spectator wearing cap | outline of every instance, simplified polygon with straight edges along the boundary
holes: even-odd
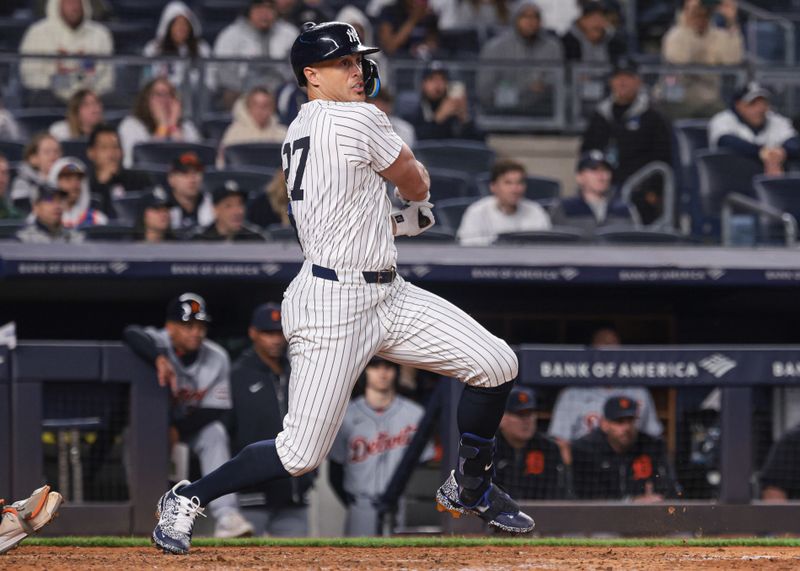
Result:
[[[60,143],[50,134],[42,132],[34,135],[24,148],[23,155],[23,163],[19,166],[17,174],[12,183],[10,197],[15,206],[26,211],[30,208],[29,200],[32,196],[36,187],[47,183],[49,173],[53,165],[62,155]]]
[[[213,50],[214,56],[218,58],[251,58],[261,60],[277,60],[286,58],[299,31],[295,26],[279,18],[273,0],[251,0],[243,15],[222,30],[216,39]],[[265,68],[256,70],[246,64],[225,64],[217,67],[218,81],[223,89],[222,101],[229,109],[238,97],[252,85],[265,85],[274,89],[280,81],[279,77],[265,74]]]
[[[590,1],[583,4],[581,16],[575,20],[570,28],[562,37],[565,59],[570,62],[606,64],[614,61],[625,54],[627,48],[624,41],[616,33],[608,18],[607,8],[604,2],[596,1]]]
[[[192,152],[187,152],[180,155],[173,160],[168,175],[168,181],[170,193],[170,217],[172,229],[179,234],[188,234],[199,228],[211,225],[215,218],[213,202],[210,196],[202,191],[204,165],[196,153]]]
[[[800,138],[790,119],[771,110],[770,102],[771,92],[754,82],[750,82],[738,90],[734,96],[731,107],[715,115],[709,123],[709,144],[712,149],[727,149],[737,154],[761,160],[766,175],[783,175],[786,159],[800,159]]]
[[[212,190],[212,199],[214,206],[214,222],[195,235],[192,239],[204,241],[221,241],[232,242],[255,241],[265,241],[265,237],[258,230],[245,222],[245,218],[247,194],[235,181],[230,180]]]
[[[597,148],[604,151],[610,159],[616,163],[611,183],[620,188],[630,176],[649,164],[658,161],[672,165],[672,134],[669,119],[653,107],[647,92],[643,87],[636,63],[627,58],[620,58],[615,62],[609,82],[611,93],[609,97],[600,103],[591,116],[581,144],[581,152],[587,152]],[[656,218],[662,209],[663,188],[658,183],[649,185],[633,197],[645,225]]]
[[[224,420],[232,407],[230,380],[230,359],[225,349],[207,338],[208,326],[211,320],[204,298],[192,292],[187,292],[171,300],[167,306],[164,328],[131,325],[124,328],[123,339],[135,354],[155,368],[159,386],[168,388],[170,395],[170,441],[174,455],[180,448],[179,443],[187,447],[198,456],[202,475],[208,474],[230,459],[229,440]],[[240,515],[236,494],[229,494],[211,502],[208,506],[215,521],[215,536],[222,538],[238,537],[251,534],[254,528]]]
[[[156,187],[153,191],[143,196],[138,206],[136,221],[134,225],[134,235],[136,240],[151,243],[157,243],[177,240],[177,237],[170,227],[170,209],[167,194],[161,187]]]
[[[38,104],[51,104],[55,96],[64,101],[80,88],[91,88],[100,96],[112,90],[114,81],[113,65],[109,62],[96,62],[90,55],[113,55],[113,41],[110,31],[103,25],[92,20],[92,9],[90,0],[47,0],[46,17],[32,24],[23,37],[19,49],[21,55],[74,55],[76,59],[40,59],[24,58],[20,65],[20,76],[24,87],[35,92],[39,97]]]
[[[134,148],[137,144],[154,141],[182,141],[194,143],[201,141],[201,134],[194,124],[183,116],[182,104],[175,87],[167,78],[159,77],[148,82],[137,94],[132,113],[123,119],[118,130],[123,150],[123,164],[129,168],[134,164]]]
[[[83,162],[74,157],[63,157],[55,162],[48,176],[49,184],[58,188],[66,193],[65,210],[62,217],[62,221],[65,228],[83,228],[108,224],[108,219],[106,215],[92,205],[88,181],[86,177],[86,168]]]
[[[495,482],[505,491],[517,498],[542,500],[563,498],[566,492],[567,480],[566,469],[557,444],[552,440],[537,430],[536,398],[534,392],[530,388],[517,385],[510,392],[496,441],[497,445],[494,457],[495,469]]]
[[[16,240],[27,243],[82,243],[86,237],[82,232],[63,227],[62,216],[65,210],[66,196],[65,192],[49,185],[43,184],[33,188],[31,197],[32,207],[32,215],[30,221],[16,233]]]
[[[551,210],[551,220],[553,224],[578,227],[590,231],[603,226],[633,224],[633,219],[630,208],[619,198],[614,196],[612,181],[613,166],[604,153],[596,149],[582,154],[577,163],[576,178],[578,192],[576,196],[560,199]]]
[[[547,24],[537,3],[532,0],[522,0],[516,4],[512,14],[512,28],[487,41],[480,53],[481,65],[478,76],[478,96],[485,107],[499,113],[505,111],[520,113],[540,102],[548,92],[547,79],[541,72],[530,68],[538,63],[548,64],[562,63],[564,58],[562,43],[543,27]],[[493,65],[499,62],[516,63],[520,65]]]
[[[255,308],[251,316],[248,333],[251,344],[233,364],[231,375],[233,408],[229,423],[232,451],[235,455],[247,445],[261,440],[274,439],[282,429],[283,419],[286,414],[289,392],[290,365],[286,355],[286,344],[281,325],[281,306],[275,303],[264,303]],[[283,537],[303,537],[309,534],[307,493],[316,478],[316,470],[300,477],[274,481],[240,493],[243,514],[254,527],[256,534]]]
[[[220,145],[220,152],[225,146],[241,143],[268,142],[283,142],[287,131],[286,127],[280,123],[276,114],[275,98],[267,88],[259,86],[252,89],[235,103],[233,109],[234,122],[224,132]]]
[[[484,135],[476,126],[470,114],[467,97],[462,83],[449,83],[449,73],[441,62],[432,62],[424,71],[421,85],[420,102],[416,110],[408,116],[408,120],[413,126],[418,140],[433,139],[449,139],[451,138],[484,140]]]
[[[490,188],[491,195],[480,199],[469,206],[464,213],[457,235],[460,244],[466,246],[475,246],[488,245],[495,241],[499,234],[524,231],[547,230],[551,227],[550,218],[542,206],[534,201],[525,198],[526,184],[526,173],[523,166],[515,161],[504,159],[497,162],[492,166]]]
[[[124,168],[122,164],[122,151],[118,134],[115,128],[108,124],[102,123],[94,128],[89,136],[87,150],[89,187],[91,195],[99,200],[99,209],[111,218],[116,218],[118,214],[114,209],[113,200],[124,197],[128,192],[145,190],[153,186],[149,177],[145,174]]]
[[[738,20],[738,8],[736,0],[685,0],[676,22],[664,36],[662,42],[662,57],[665,62],[677,65],[697,65],[724,66],[741,64],[744,59],[744,39]],[[682,95],[672,104],[674,116],[708,116],[721,108],[719,75],[711,73],[691,73],[680,78],[676,89]],[[714,22],[716,14],[720,23]],[[671,99],[665,91],[665,99]]]
[[[574,491],[579,499],[617,499],[645,503],[653,503],[676,497],[680,492],[667,457],[663,441],[640,432],[636,427],[637,403],[626,396],[611,396],[603,406],[603,416],[597,429],[572,443],[572,468]]]
[[[352,400],[348,406],[343,421],[329,454],[329,480],[334,491],[347,509],[344,533],[348,536],[363,536],[378,535],[380,531],[379,512],[380,500],[412,439],[424,414],[422,407],[407,398],[397,394],[398,369],[395,364],[379,356],[375,356],[367,364],[357,386],[364,389],[364,394]],[[435,452],[430,444],[420,455],[421,463],[430,460]],[[398,519],[404,519],[401,512]]]

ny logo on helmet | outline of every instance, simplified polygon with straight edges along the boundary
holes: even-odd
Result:
[[[360,41],[356,32],[353,28],[349,28],[346,33],[347,33],[348,39],[354,44],[358,44],[361,42]]]

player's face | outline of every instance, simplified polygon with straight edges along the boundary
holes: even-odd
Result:
[[[518,441],[526,441],[531,439],[535,435],[537,418],[534,410],[522,411],[514,413],[507,411],[501,419],[500,428],[506,437]]]
[[[386,363],[381,363],[366,368],[366,387],[378,391],[384,392],[393,390],[397,371],[393,365]]]
[[[313,72],[308,84],[315,86],[316,98],[339,102],[357,102],[366,100],[361,62],[363,56],[357,55],[348,55],[337,59],[319,63],[310,68]]]
[[[207,326],[204,322],[196,321],[191,321],[187,323],[168,322],[166,328],[172,342],[173,348],[179,353],[195,352],[199,349],[207,334]]]
[[[637,436],[636,419],[632,417],[617,420],[601,419],[601,429],[606,435],[610,445],[616,450],[621,451],[629,449],[634,442]]]
[[[286,341],[282,331],[261,331],[253,327],[249,328],[249,335],[258,354],[265,354],[273,359],[278,359],[282,356],[286,346]]]
[[[526,188],[524,173],[520,171],[510,171],[501,175],[490,185],[490,189],[497,199],[498,202],[501,207],[513,208],[517,206],[524,195]]]

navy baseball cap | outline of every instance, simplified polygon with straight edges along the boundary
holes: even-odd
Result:
[[[533,411],[536,407],[536,399],[534,391],[530,388],[518,385],[515,385],[512,389],[507,400],[505,412],[514,413],[518,413],[526,411]]]
[[[627,418],[636,418],[638,411],[638,406],[636,401],[626,396],[611,396],[606,402],[604,406],[603,413],[604,417],[609,420],[615,421]]]
[[[281,331],[281,306],[272,302],[259,305],[253,312],[251,320],[250,326],[260,331]]]
[[[247,192],[239,186],[239,184],[234,180],[226,180],[223,184],[213,189],[211,194],[213,204],[216,205],[227,197],[236,195],[241,196],[244,201],[247,197]]]
[[[156,187],[153,191],[143,196],[140,201],[140,207],[142,211],[149,208],[165,208],[169,206],[169,199],[166,193],[162,187]]]
[[[770,91],[754,81],[753,82],[749,82],[745,85],[736,90],[736,91],[733,95],[733,99],[735,102],[742,101],[749,103],[759,98],[764,98],[769,101],[772,94]]]
[[[579,172],[589,169],[594,169],[600,166],[604,166],[610,170],[613,170],[613,166],[605,154],[600,150],[595,149],[593,150],[587,151],[581,154],[577,164],[576,171]]]
[[[58,197],[64,199],[67,197],[67,193],[64,191],[56,187],[49,184],[40,184],[33,187],[31,191],[30,198],[31,202],[35,203],[39,201],[48,201]]]
[[[168,305],[166,319],[168,321],[183,323],[188,323],[194,321],[198,321],[207,323],[211,322],[211,318],[207,311],[204,298],[195,293],[187,292],[171,300]]]
[[[639,74],[639,70],[638,65],[635,60],[625,56],[621,56],[613,62],[612,66],[611,77],[615,76],[619,74],[624,74],[638,76]]]
[[[430,62],[423,72],[422,79],[426,79],[432,75],[437,74],[441,74],[445,79],[449,79],[449,73],[446,67],[442,62],[434,60]]]

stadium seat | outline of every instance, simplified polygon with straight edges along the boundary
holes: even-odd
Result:
[[[484,143],[479,141],[450,139],[452,140],[427,140],[417,142],[414,148],[415,155],[428,169],[435,168],[442,168],[462,171],[467,174],[474,175],[490,171],[495,159],[495,152]]]
[[[576,228],[556,226],[549,230],[529,231],[504,233],[499,235],[496,242],[498,244],[557,243],[573,243],[585,241],[588,238],[584,232]]]
[[[168,167],[156,165],[151,167],[143,166],[145,167],[139,167],[135,166],[126,170],[148,177],[152,185],[159,185],[165,187],[168,185],[167,179],[168,173]],[[147,190],[145,189],[134,189],[137,190]]]
[[[150,192],[142,190],[143,191],[129,191],[122,197],[112,199],[112,205],[117,216],[117,220],[122,223],[135,224],[138,217],[142,198]]]
[[[8,161],[13,163],[22,161],[25,145],[21,142],[5,140],[0,140],[0,152]]]
[[[206,139],[216,145],[218,146],[227,128],[231,125],[232,119],[230,113],[218,113],[203,119],[201,127],[203,135]]]
[[[676,120],[673,125],[674,142],[673,167],[676,175],[677,203],[680,212],[687,213],[694,219],[701,219],[701,211],[698,190],[698,178],[695,157],[697,152],[708,148],[708,121],[704,119]]]
[[[465,197],[463,198],[455,198],[438,201],[436,201],[434,211],[433,211],[438,223],[441,227],[449,229],[456,233],[460,225],[464,213],[470,204],[476,201],[477,197]]]
[[[599,228],[595,231],[594,236],[597,241],[614,244],[640,244],[644,245],[667,244],[681,244],[687,242],[686,238],[680,234],[674,231],[627,228],[608,227],[606,228]]]
[[[0,219],[0,240],[6,240],[13,239],[17,231],[25,225],[25,220],[9,219]]]
[[[243,143],[225,147],[224,151],[225,163],[226,167],[253,167],[282,168],[281,147],[282,143]]]
[[[526,176],[526,188],[525,197],[530,200],[538,201],[546,204],[550,203],[559,197],[561,193],[561,184],[559,180],[551,178],[532,175]],[[483,173],[477,176],[478,185],[481,193],[486,195],[490,194],[489,186],[491,177],[490,173]]]
[[[455,198],[478,197],[479,193],[478,187],[474,184],[473,179],[460,171],[445,169],[433,168],[429,170],[431,184],[430,189],[432,201],[437,201]]]
[[[285,226],[275,224],[277,225],[272,225],[266,228],[265,234],[273,240],[280,241],[296,241],[297,239],[295,229],[291,226]]]
[[[105,225],[99,225],[84,228],[80,230],[86,234],[87,240],[92,241],[102,241],[125,242],[133,240],[133,225],[128,223],[112,221]]]
[[[409,242],[413,241],[413,243],[426,242],[453,242],[455,239],[455,232],[447,228],[436,225],[423,233],[413,237],[407,236],[396,236],[396,242]]]
[[[206,167],[212,167],[215,163],[217,151],[214,146],[198,143],[163,141],[139,143],[135,146],[133,152],[135,166],[140,167],[145,165],[149,168],[156,166],[169,167],[172,160],[186,152],[193,152],[197,154],[201,161]]]
[[[22,38],[26,30],[33,21],[28,19],[12,18],[0,18],[0,52],[14,53],[18,51]]]
[[[237,182],[240,188],[249,193],[254,192],[259,194],[263,192],[266,185],[268,185],[275,175],[276,169],[260,169],[251,168],[247,169],[235,169],[211,170],[204,173],[203,185],[205,190],[210,193],[214,188],[222,185],[228,180],[233,180]]]
[[[87,155],[88,141],[80,139],[72,139],[68,140],[60,141],[63,156],[71,156],[79,159],[88,165],[89,161]]]
[[[47,132],[52,124],[65,118],[65,109],[53,108],[40,108],[38,109],[17,109],[12,111],[13,115],[20,127],[25,137],[29,138],[40,132]]]
[[[113,38],[114,48],[115,55],[141,55],[144,44],[155,35],[153,29],[149,24],[138,21],[111,21],[103,23],[110,31]]]
[[[753,187],[753,178],[763,172],[763,167],[760,161],[740,155],[726,152],[700,151],[696,157],[699,183],[698,188],[700,206],[701,210],[700,231],[701,235],[718,239],[720,232],[720,219],[723,201],[728,194],[737,193],[753,198],[755,195]]]
[[[753,182],[756,196],[760,202],[770,207],[794,217],[796,222],[800,221],[800,173],[779,177],[772,177],[761,175],[755,177]],[[761,234],[769,241],[774,241],[779,238],[783,239],[784,230],[777,222],[761,219]]]
[[[113,3],[114,14],[119,21],[145,24],[149,26],[150,32],[146,37],[142,38],[142,46],[155,36],[155,30],[165,4],[164,0],[114,0]]]
[[[249,4],[249,0],[200,0],[194,4],[197,11],[203,22],[203,38],[212,46],[214,41],[221,30],[230,24],[246,9]]]

